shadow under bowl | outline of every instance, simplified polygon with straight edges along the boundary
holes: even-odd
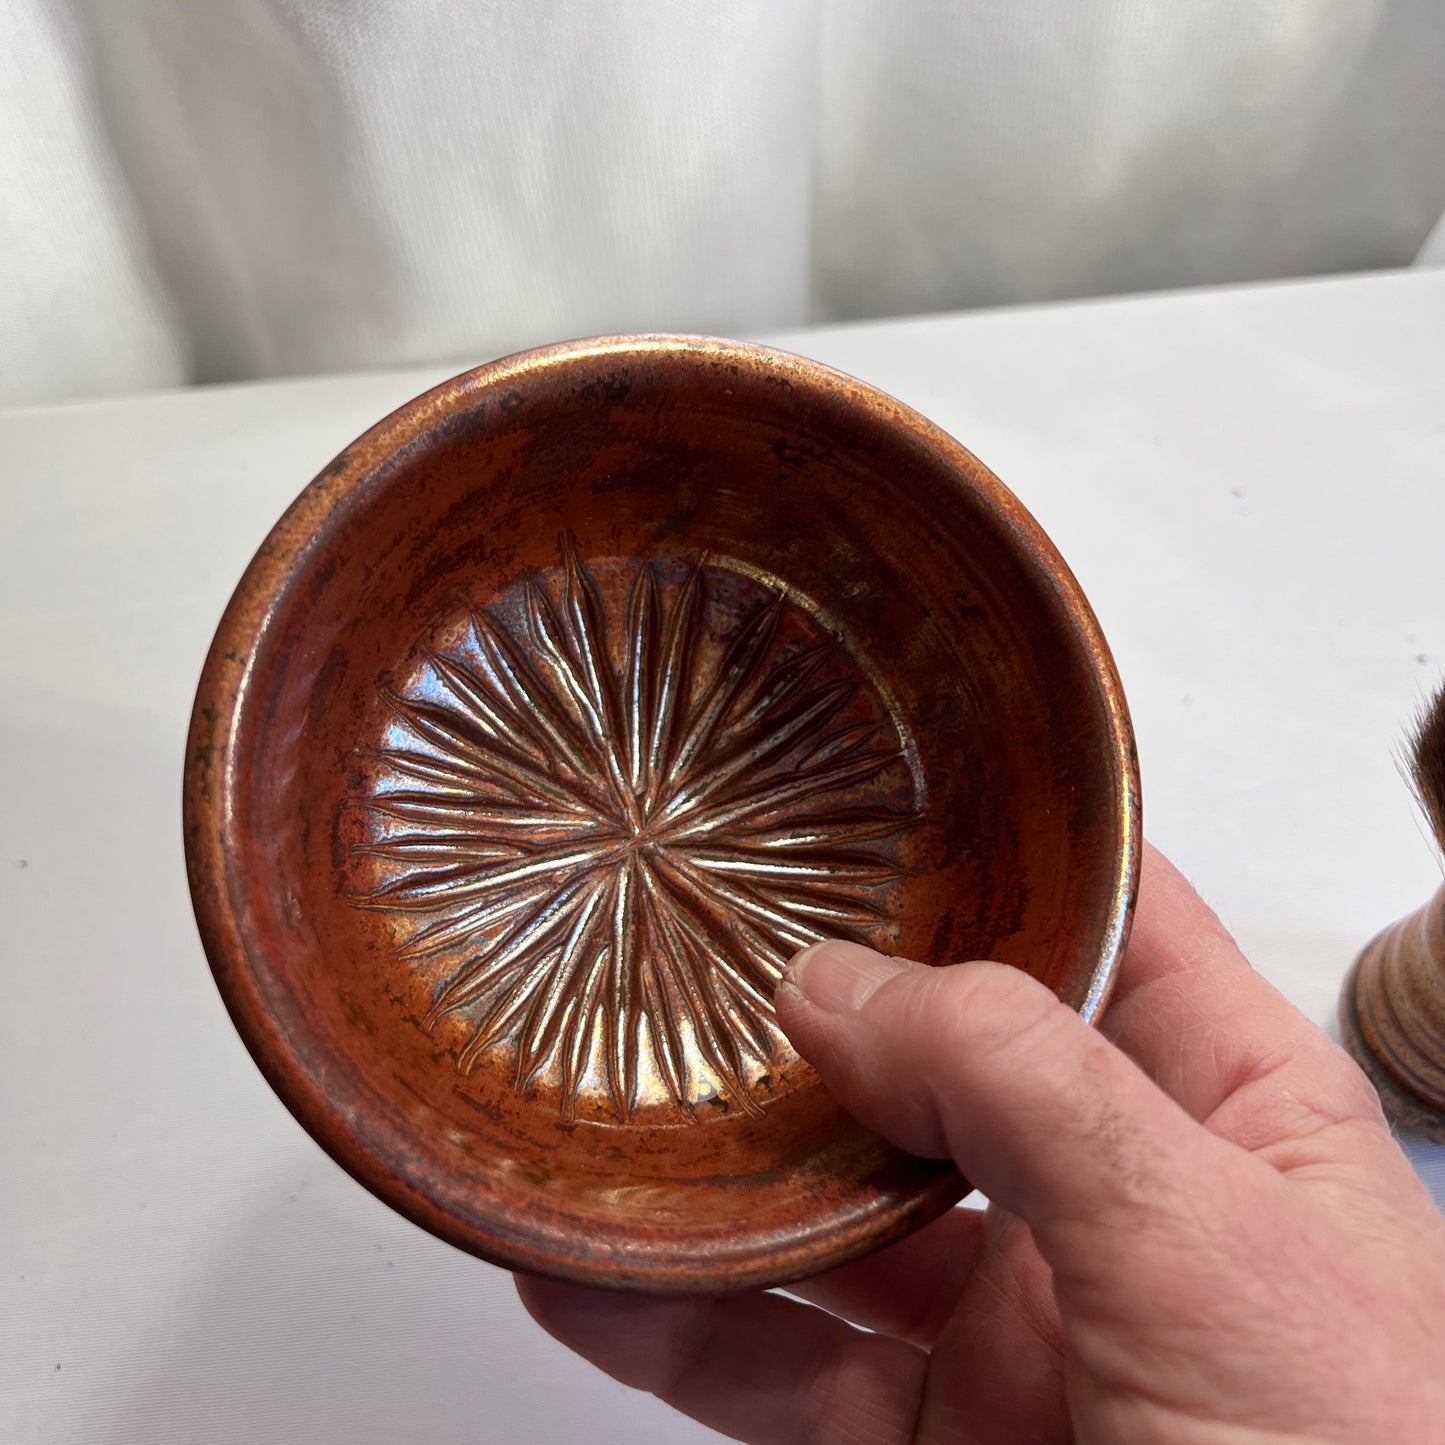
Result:
[[[931,963],[989,956],[1028,970],[1090,1019],[1101,1009],[1126,939],[1140,856],[1138,783],[1127,710],[1103,637],[1070,572],[1021,505],[969,452],[899,402],[823,366],[765,348],[697,338],[627,337],[553,346],[481,367],[413,400],[361,437],[310,484],[264,542],[222,618],[195,699],[185,790],[187,863],[202,937],[227,1007],[263,1072],[306,1129],[358,1180],[422,1227],[505,1266],[606,1287],[691,1291],[769,1286],[831,1267],[897,1238],[948,1208],[967,1187],[948,1163],[908,1157],[848,1118],[774,1024],[771,992],[786,959],[813,939],[842,936]]]

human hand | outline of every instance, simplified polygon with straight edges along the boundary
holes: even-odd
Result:
[[[544,1328],[607,1372],[725,1433],[759,1445],[1095,1441],[1227,1445],[1313,1440],[1406,1444],[1445,1439],[1445,1223],[1388,1132],[1372,1089],[1347,1056],[1253,971],[1215,917],[1160,853],[1147,849],[1135,926],[1115,997],[1097,1032],[1022,972],[983,962],[930,970],[847,944],[822,944],[795,959],[776,996],[779,1022],[846,1107],[865,1123],[914,1154],[951,1158],[993,1202],[986,1213],[958,1209],[882,1252],[791,1288],[796,1300],[769,1294],[679,1300],[612,1295],[519,1277],[521,1299]]]

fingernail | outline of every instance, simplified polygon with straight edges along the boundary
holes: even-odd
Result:
[[[793,958],[783,977],[784,982],[790,984],[815,1006],[829,1012],[841,1013],[857,1010],[885,981],[910,967],[907,963],[848,942],[827,941],[807,947]]]

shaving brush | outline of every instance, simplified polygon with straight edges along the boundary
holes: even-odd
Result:
[[[1444,884],[1425,905],[1381,932],[1361,953],[1344,984],[1339,1008],[1343,1043],[1375,1084],[1390,1122],[1445,1143],[1445,888]],[[1415,790],[1440,848],[1445,851],[1445,691],[1442,687],[1423,714],[1412,738],[1408,767]]]

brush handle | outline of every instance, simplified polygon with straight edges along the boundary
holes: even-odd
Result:
[[[1353,1003],[1364,1044],[1397,1086],[1433,1110],[1445,1115],[1445,889],[1443,885],[1424,906],[1387,928],[1368,945],[1359,958],[1353,977]]]

